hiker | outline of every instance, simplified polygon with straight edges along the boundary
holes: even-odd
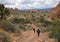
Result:
[[[35,32],[35,28],[33,28],[34,34]]]
[[[40,30],[38,28],[37,30],[38,38],[40,34]]]

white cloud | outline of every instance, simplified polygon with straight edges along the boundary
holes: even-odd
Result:
[[[5,4],[6,7],[11,7],[9,8],[13,7],[12,8],[25,9],[38,8],[44,8],[55,7],[60,0],[0,0],[0,4],[1,3]]]

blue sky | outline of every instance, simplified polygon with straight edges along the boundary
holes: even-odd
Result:
[[[0,4],[1,3],[5,4],[5,7],[13,8],[24,9],[37,9],[48,8],[52,8],[56,6],[60,0],[0,0]]]

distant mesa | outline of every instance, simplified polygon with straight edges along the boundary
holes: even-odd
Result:
[[[40,13],[40,10],[27,10],[27,12],[34,13]]]
[[[28,9],[24,11],[26,11],[32,13],[46,13],[50,12],[52,8],[47,9],[49,8],[45,9],[32,9],[28,10]]]

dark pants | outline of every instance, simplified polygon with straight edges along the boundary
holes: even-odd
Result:
[[[38,33],[38,38],[40,35],[40,33]]]
[[[33,30],[35,34],[35,29],[33,29]]]

